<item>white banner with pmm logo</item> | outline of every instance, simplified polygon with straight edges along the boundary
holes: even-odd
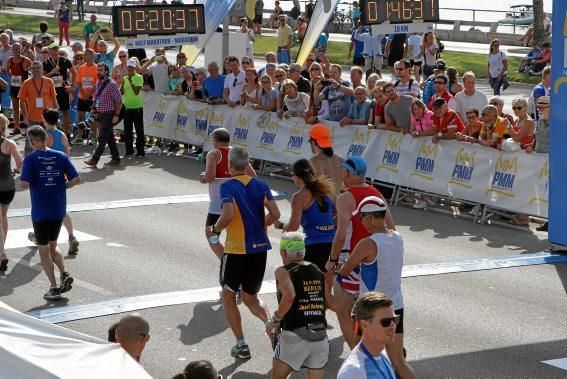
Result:
[[[548,213],[548,194],[549,170],[548,155],[522,152],[503,152],[476,144],[453,141],[442,141],[437,144],[432,143],[431,137],[413,137],[395,132],[379,130],[369,130],[364,126],[341,126],[335,122],[325,122],[333,136],[335,152],[343,156],[362,156],[368,164],[367,177],[383,182],[403,186],[452,198],[466,200],[520,213],[545,217]],[[288,164],[310,156],[309,127],[302,118],[278,119],[274,112],[255,111],[247,107],[230,108],[225,105],[212,105],[189,100],[182,96],[166,96],[148,91],[144,96],[144,118],[145,134],[191,144],[204,145],[206,150],[211,147],[211,133],[220,126],[228,129],[231,134],[231,145],[247,148],[253,158]]]

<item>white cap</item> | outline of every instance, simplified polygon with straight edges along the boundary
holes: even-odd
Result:
[[[383,199],[376,196],[370,196],[363,199],[359,204],[356,210],[352,213],[353,217],[360,213],[366,213],[373,212],[386,211],[387,207]]]

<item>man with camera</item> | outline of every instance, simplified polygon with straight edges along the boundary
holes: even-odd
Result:
[[[105,148],[108,143],[112,159],[108,164],[117,166],[121,163],[119,153],[114,136],[113,128],[119,121],[122,105],[122,97],[119,86],[114,80],[109,77],[109,68],[104,62],[97,64],[97,74],[98,82],[95,88],[94,105],[91,110],[91,112],[100,124],[100,128],[98,136],[98,144],[92,157],[84,162],[90,166],[96,166]]]
[[[104,28],[95,31],[91,38],[89,47],[94,50],[99,52],[95,56],[95,63],[105,63],[109,69],[110,72],[112,72],[114,64],[115,57],[119,50],[121,45],[118,39],[113,35],[112,30]],[[102,37],[102,33],[107,34],[112,40],[114,44],[114,49],[109,52],[108,49],[108,44]]]

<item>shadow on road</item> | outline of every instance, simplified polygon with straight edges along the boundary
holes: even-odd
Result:
[[[225,318],[224,312],[220,302],[201,302],[196,304],[193,310],[193,316],[187,325],[183,324],[178,325],[177,327],[180,331],[180,341],[186,345],[193,345],[198,343],[205,339],[221,333],[228,328]]]
[[[10,259],[9,266],[9,272],[0,272],[0,297],[10,295],[14,292],[14,288],[22,286],[34,280],[34,278],[43,273],[41,264],[32,264],[31,259],[37,252],[37,247],[28,247],[29,251],[17,262],[9,256],[7,257]]]

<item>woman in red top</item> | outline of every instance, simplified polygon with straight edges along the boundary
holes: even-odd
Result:
[[[512,108],[517,117],[515,121],[515,126],[509,126],[507,132],[513,140],[519,143],[522,150],[529,150],[533,149],[534,140],[535,126],[533,119],[527,114],[527,110],[528,106],[527,101],[523,98],[520,97],[513,100],[512,104]]]
[[[375,129],[380,125],[385,123],[384,114],[385,110],[385,106],[389,100],[385,93],[381,85],[376,85],[371,92],[372,97],[373,99],[374,107],[372,107],[373,117],[369,117],[369,129],[371,128]]]

